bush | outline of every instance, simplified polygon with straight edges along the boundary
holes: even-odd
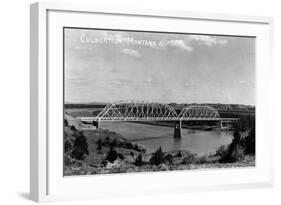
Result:
[[[221,158],[227,155],[228,153],[228,148],[229,150],[228,146],[224,145],[220,146],[217,150],[215,154],[215,156],[219,156],[217,157]]]
[[[102,142],[100,138],[99,139],[96,143],[97,144],[97,148],[95,149],[100,150],[102,149]]]
[[[65,118],[64,120],[64,126],[67,127],[69,126],[68,122]]]
[[[182,164],[190,164],[195,162],[196,158],[196,154],[190,154],[182,160]]]
[[[71,164],[70,159],[66,156],[64,156],[64,165],[67,166]]]
[[[195,161],[196,164],[203,164],[208,163],[208,156],[206,155],[198,157],[197,157]]]
[[[141,152],[141,149],[140,148],[136,143],[133,147],[134,150]]]
[[[173,156],[170,154],[168,154],[164,156],[164,160],[165,162],[172,163],[173,161]]]
[[[117,159],[118,155],[116,151],[115,151],[113,146],[112,145],[106,157],[106,160],[110,161],[108,162],[113,162]]]
[[[68,153],[72,148],[72,144],[69,139],[65,140],[64,141],[64,153]]]
[[[117,153],[117,157],[121,160],[125,160],[123,159],[125,158],[123,154],[119,153]]]
[[[239,127],[235,127],[234,133],[233,135],[234,137],[231,143],[228,147],[226,151],[221,151],[217,152],[221,154],[221,156],[219,160],[220,163],[230,163],[238,161],[241,161],[244,157],[244,148],[242,145],[242,139],[240,133]]]
[[[158,165],[164,162],[164,152],[162,150],[161,145],[158,150],[155,151],[152,155],[150,159],[150,163],[153,165]]]
[[[255,128],[252,128],[248,135],[243,139],[243,144],[245,148],[245,154],[255,154]]]
[[[176,157],[180,158],[181,156],[182,158],[182,154],[180,150],[175,156]]]
[[[76,131],[77,131],[77,130],[73,124],[71,127],[70,127],[73,132]]]
[[[126,141],[125,146],[124,148],[131,149],[133,149],[133,144],[129,142],[127,142]]]
[[[113,147],[116,147],[117,145],[117,140],[115,138],[111,143],[112,148]]]
[[[73,148],[73,150],[71,154],[71,157],[79,160],[84,160],[86,156],[87,155],[89,154],[88,149],[88,145],[86,137],[81,133],[78,133],[78,135],[74,141]]]
[[[142,154],[139,154],[136,159],[134,164],[137,166],[142,166],[143,165]]]

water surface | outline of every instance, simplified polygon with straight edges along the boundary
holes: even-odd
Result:
[[[173,127],[158,126],[145,124],[140,124],[128,122],[101,122],[101,128],[116,132],[122,135],[129,140],[137,143],[143,146],[147,151],[149,153],[153,152],[161,146],[163,151],[188,150],[199,155],[214,153],[220,145],[225,145],[229,144],[232,140],[232,133],[227,131],[216,130],[208,131],[197,130],[183,129],[181,131],[182,135],[182,139],[174,139],[173,137],[174,131]]]

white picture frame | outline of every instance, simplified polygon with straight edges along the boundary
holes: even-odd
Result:
[[[273,114],[262,109],[271,105],[271,98],[267,91],[271,89],[272,68],[273,26],[273,18],[267,17],[247,16],[191,12],[109,8],[99,8],[94,5],[63,3],[53,3],[39,2],[31,5],[30,14],[30,111],[31,126],[30,131],[30,198],[38,202],[44,201],[65,200],[134,195],[196,191],[232,189],[238,188],[267,187],[273,186],[273,134],[270,128],[270,123]],[[59,69],[62,64],[62,56],[59,52],[62,46],[60,37],[55,37],[63,26],[91,27],[94,18],[98,20],[95,27],[101,27],[129,29],[154,29],[145,21],[156,20],[159,26],[156,30],[164,30],[173,29],[172,24],[185,24],[191,21],[197,25],[192,28],[195,32],[236,35],[256,35],[258,40],[256,65],[257,75],[257,116],[257,159],[255,168],[216,170],[188,171],[157,173],[122,174],[102,176],[70,177],[63,177],[62,168],[62,133],[61,127],[63,122],[59,113],[62,114],[61,99],[62,94],[61,83],[62,73]],[[112,19],[113,16],[119,20],[110,24],[106,18]],[[111,183],[118,184],[118,189],[107,186]],[[61,133],[58,138],[54,138],[55,133]],[[123,24],[127,18],[129,24]],[[75,192],[69,187],[76,187]],[[141,21],[144,25],[136,24]],[[150,182],[148,187],[146,182]],[[224,24],[225,28],[220,26]],[[266,141],[264,137],[266,133]]]

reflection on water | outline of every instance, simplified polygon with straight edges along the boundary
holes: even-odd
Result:
[[[174,128],[172,127],[157,126],[144,124],[140,124],[127,122],[101,122],[101,128],[110,130],[119,133],[129,140],[130,140],[139,144],[146,148],[147,152],[153,152],[161,146],[163,151],[188,150],[199,155],[202,155],[210,153],[214,153],[218,147],[222,145],[226,145],[230,143],[232,139],[232,133],[218,130],[209,131],[182,129],[182,139],[174,139],[173,136]]]

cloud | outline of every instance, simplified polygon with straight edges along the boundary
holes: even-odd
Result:
[[[186,88],[189,88],[194,87],[194,84],[190,82],[183,82],[183,86]]]
[[[166,46],[168,46],[174,48],[180,49],[185,51],[189,51],[189,52],[193,50],[193,48],[182,40],[170,40],[166,42]]]
[[[220,45],[224,45],[227,44],[228,41],[225,39],[220,39],[222,40],[218,40],[218,41]]]
[[[153,81],[153,79],[151,78],[147,78],[143,81],[146,83],[152,83]]]
[[[144,79],[143,82],[143,83],[148,84],[158,84],[160,81],[159,80],[155,78],[148,77]]]
[[[210,46],[223,45],[227,44],[227,40],[225,39],[218,39],[217,37],[204,35],[192,35],[188,36],[188,38],[189,40],[198,42],[203,45]]]
[[[142,56],[141,53],[140,54],[137,50],[131,49],[122,49],[121,52],[128,55],[138,58],[140,58]]]
[[[239,83],[242,84],[255,84],[255,81],[254,81],[240,80]]]
[[[119,87],[118,86],[132,85],[133,83],[133,81],[132,80],[124,79],[116,79],[111,82],[110,83],[111,85]]]

